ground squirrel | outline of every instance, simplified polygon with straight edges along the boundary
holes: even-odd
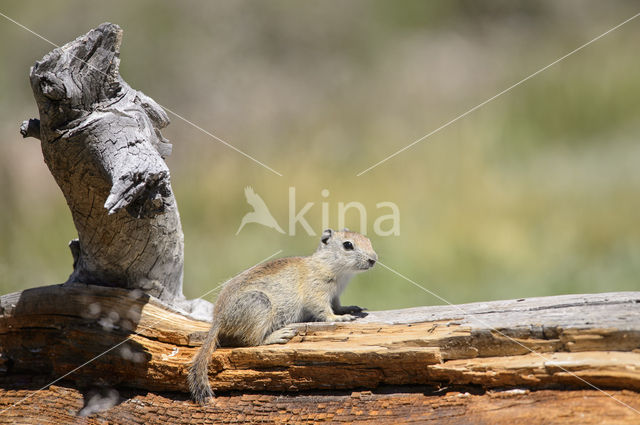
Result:
[[[188,380],[190,390],[194,399],[203,405],[213,395],[208,378],[208,366],[212,353],[218,345],[241,346],[253,346],[288,342],[295,334],[295,329],[284,327],[292,323],[308,321],[350,321],[358,318],[354,314],[362,312],[362,308],[355,306],[341,306],[339,297],[354,274],[367,270],[374,266],[377,258],[369,239],[362,235],[348,230],[338,231],[328,229],[323,232],[318,249],[310,256],[278,259],[252,267],[226,282],[214,306],[213,324],[201,348],[195,357],[189,371]]]

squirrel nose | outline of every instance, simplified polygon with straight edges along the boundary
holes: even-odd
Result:
[[[376,261],[377,260],[372,259],[368,259],[369,266],[372,267],[375,265]]]

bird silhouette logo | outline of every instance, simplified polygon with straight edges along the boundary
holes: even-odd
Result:
[[[254,211],[245,214],[236,233],[237,236],[244,226],[249,223],[257,223],[276,230],[281,233],[285,233],[270,212],[262,198],[254,191],[252,187],[248,186],[244,190],[247,203],[253,207]]]

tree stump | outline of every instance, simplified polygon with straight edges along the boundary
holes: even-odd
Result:
[[[103,24],[95,29],[60,48],[53,50],[31,68],[30,80],[41,118],[25,121],[20,129],[23,137],[39,137],[45,162],[65,196],[78,232],[78,239],[71,242],[73,269],[68,281],[141,290],[179,308],[203,318],[210,317],[211,305],[203,300],[187,302],[182,294],[183,260],[183,236],[176,202],[171,187],[169,170],[162,158],[171,153],[171,145],[159,131],[170,123],[165,111],[149,97],[129,86],[119,75],[119,50],[123,32],[117,25]]]

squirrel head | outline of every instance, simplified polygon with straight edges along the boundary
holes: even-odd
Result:
[[[359,233],[350,231],[347,228],[340,231],[335,231],[331,229],[325,229],[321,237],[321,241],[315,255],[319,255],[336,267],[340,272],[355,273],[365,271],[374,266],[378,258],[372,247],[371,242],[367,237]]]

